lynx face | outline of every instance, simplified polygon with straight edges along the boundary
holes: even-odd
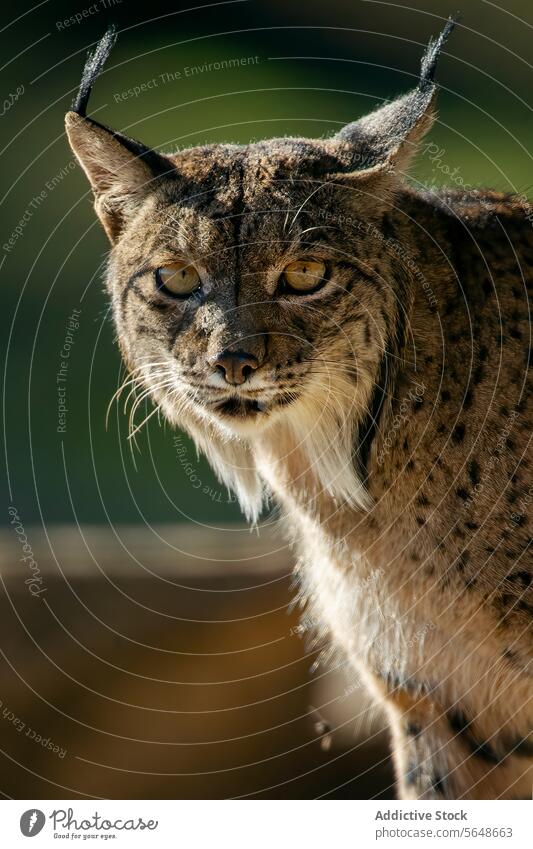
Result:
[[[150,190],[119,236],[112,253],[107,279],[122,348],[131,370],[139,374],[173,421],[187,413],[228,433],[251,434],[282,416],[298,415],[298,409],[314,404],[314,416],[318,418],[325,403],[342,418],[349,418],[352,406],[366,403],[386,339],[384,316],[395,310],[395,281],[373,271],[371,258],[377,238],[362,233],[362,224],[377,226],[380,207],[372,192],[372,186],[342,185],[309,176],[319,169],[342,173],[352,152],[343,144],[307,144],[297,141],[274,140],[268,144],[186,151],[170,159],[176,171]],[[341,222],[348,216],[361,224],[350,231]]]

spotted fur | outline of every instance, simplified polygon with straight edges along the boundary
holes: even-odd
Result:
[[[111,36],[88,61],[77,109],[66,114],[69,140],[93,187],[97,212],[112,243],[107,279],[120,346],[127,366],[172,423],[188,431],[222,480],[236,491],[245,513],[254,520],[268,495],[280,504],[288,532],[299,554],[298,570],[309,621],[343,654],[389,713],[400,794],[407,798],[530,798],[533,773],[533,715],[531,513],[529,371],[531,356],[529,291],[533,256],[531,209],[522,199],[489,191],[431,193],[414,190],[404,178],[409,162],[435,113],[434,65],[452,24],[425,54],[418,88],[325,140],[282,138],[246,145],[210,145],[162,155],[84,116],[90,89],[113,43]],[[199,271],[203,286],[187,300],[173,300],[155,286],[154,271],[179,256],[186,257]],[[290,262],[309,254],[325,262],[326,283],[313,294],[289,296],[279,286],[284,267]],[[223,350],[249,352],[259,366],[242,386],[228,386],[213,364]]]

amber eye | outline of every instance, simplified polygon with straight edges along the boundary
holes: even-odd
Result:
[[[200,285],[201,281],[198,273],[194,266],[185,262],[176,262],[156,269],[156,281],[159,288],[174,296],[181,297],[185,297],[193,293]]]
[[[286,289],[291,290],[296,293],[307,293],[313,291],[322,285],[326,272],[326,267],[324,261],[313,259],[306,260],[298,260],[287,265],[282,275],[282,279]]]

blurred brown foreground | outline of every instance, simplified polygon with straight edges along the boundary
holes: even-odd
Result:
[[[298,630],[299,611],[288,611],[294,589],[290,575],[291,556],[276,530],[262,529],[259,534],[234,526],[217,529],[180,525],[148,529],[133,526],[113,528],[57,526],[24,529],[32,560],[11,528],[1,533],[0,698],[0,743],[2,766],[0,790],[5,797],[38,799],[73,797],[132,798],[316,798],[350,798],[395,797],[386,736],[382,722],[345,669],[323,668],[310,672],[316,657]],[[319,736],[331,726],[331,737]]]

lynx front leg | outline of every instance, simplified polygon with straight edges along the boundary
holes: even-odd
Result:
[[[446,710],[429,695],[416,696],[398,688],[388,694],[387,706],[392,728],[393,751],[400,798],[433,800],[444,799],[464,799],[531,798],[533,775],[533,743],[528,737],[501,731],[487,739],[483,737],[475,721],[469,720],[463,710],[456,705]]]
[[[403,799],[433,799],[456,798],[451,783],[446,758],[439,733],[439,723],[435,704],[425,695],[418,697],[405,689],[397,687],[386,694],[386,708],[391,725],[392,747],[399,797]]]

